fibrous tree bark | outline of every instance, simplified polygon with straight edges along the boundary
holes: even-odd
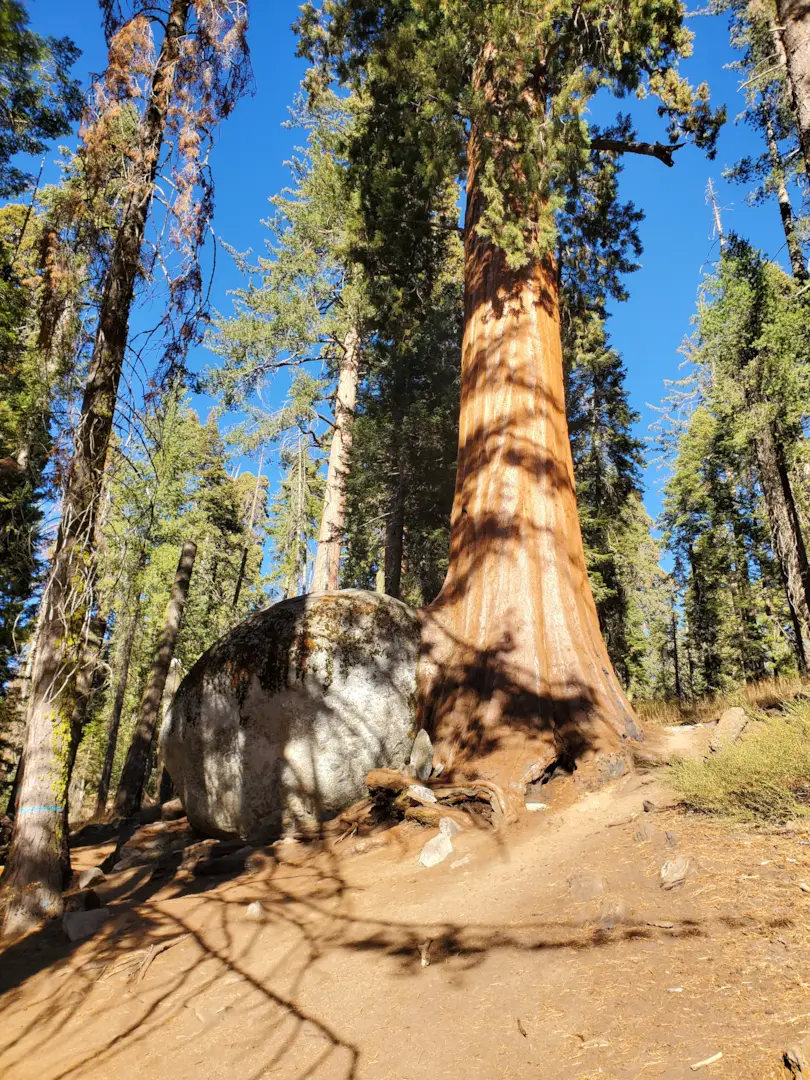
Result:
[[[152,748],[164,690],[179,635],[197,549],[195,542],[187,541],[184,545],[173,584],[162,631],[157,646],[141,705],[138,723],[134,732],[120,780],[114,810],[121,816],[130,816],[139,809],[147,779]]]
[[[348,472],[352,438],[351,429],[355,414],[359,376],[360,354],[360,334],[354,327],[349,330],[343,343],[337,390],[335,399],[333,430],[315,563],[313,572],[312,591],[318,593],[339,588],[340,563],[346,508],[346,479]]]
[[[810,0],[777,0],[778,30],[784,50],[784,58],[797,124],[801,148],[808,174],[810,174]]]
[[[638,735],[630,708],[612,668],[602,638],[587,572],[578,516],[564,397],[557,268],[551,256],[512,271],[503,252],[477,231],[482,202],[474,131],[469,145],[465,253],[465,297],[458,468],[452,519],[449,571],[440,595],[425,611],[421,675],[421,719],[437,742],[445,764],[458,766],[473,757],[509,785],[537,777],[524,771],[527,760],[543,767],[559,756],[571,760],[614,756],[626,737]]]
[[[72,460],[63,495],[61,521],[49,577],[42,601],[43,612],[33,673],[24,753],[26,764],[19,792],[9,865],[4,877],[12,893],[4,924],[6,934],[26,930],[38,919],[60,913],[62,885],[66,871],[65,810],[73,749],[67,689],[75,678],[76,658],[92,563],[92,545],[127,338],[129,316],[181,46],[192,0],[172,0],[141,126],[137,158],[131,167],[130,182],[100,300],[97,332],[84,393]]]

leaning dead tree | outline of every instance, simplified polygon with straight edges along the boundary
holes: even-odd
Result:
[[[158,173],[170,173],[173,202],[160,204],[161,224],[166,224],[179,259],[179,268],[168,285],[170,300],[165,326],[174,330],[165,350],[170,364],[179,365],[203,313],[202,276],[197,256],[206,236],[214,201],[206,152],[217,122],[228,115],[249,82],[246,0],[172,0],[166,14],[143,0],[101,0],[109,44],[107,71],[96,87],[83,128],[83,144],[89,154],[106,143],[111,119],[123,110],[138,110],[138,127],[116,223],[114,245],[102,283],[95,340],[70,465],[64,485],[60,526],[42,602],[42,620],[34,659],[24,755],[26,763],[18,792],[9,863],[4,877],[11,894],[3,932],[23,932],[41,918],[58,914],[62,907],[61,892],[70,868],[67,847],[67,794],[75,749],[70,717],[84,629],[93,612],[93,540],[129,330],[129,318],[140,275],[168,262],[147,240],[147,228],[154,205]]]

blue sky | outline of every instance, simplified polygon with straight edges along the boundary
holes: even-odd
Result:
[[[745,203],[743,190],[723,183],[721,172],[745,153],[761,153],[755,134],[732,121],[742,107],[737,74],[726,67],[732,60],[725,18],[700,16],[689,21],[696,35],[694,56],[684,65],[684,72],[693,82],[708,81],[714,104],[726,103],[730,118],[721,135],[717,158],[712,163],[691,146],[679,151],[672,170],[650,158],[627,157],[621,194],[644,209],[642,270],[629,277],[630,301],[616,307],[609,327],[614,344],[624,356],[632,405],[641,415],[637,433],[644,436],[654,416],[647,403],[658,404],[664,392],[664,380],[678,377],[679,347],[689,329],[699,283],[718,251],[711,239],[711,216],[703,196],[709,176],[717,182],[726,228],[736,230],[786,265],[776,202],[752,210]],[[295,39],[289,28],[297,13],[299,0],[253,0],[250,33],[256,88],[255,96],[243,100],[219,133],[212,162],[217,186],[215,228],[218,236],[239,250],[261,250],[265,233],[259,221],[268,214],[267,199],[288,181],[283,164],[301,135],[282,128],[305,67],[295,56]],[[105,53],[96,0],[28,0],[32,27],[42,33],[71,36],[84,51],[75,70],[81,78],[104,69]],[[220,256],[214,288],[214,307],[229,312],[228,290],[239,286],[241,280],[227,257]],[[652,105],[637,110],[640,137],[651,141],[664,135]],[[651,467],[648,471],[646,505],[654,517],[660,508],[660,473]],[[212,359],[203,351],[192,359],[192,367],[201,367]],[[614,110],[600,102],[599,121],[607,120]]]

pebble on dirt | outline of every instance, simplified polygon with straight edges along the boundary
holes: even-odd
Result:
[[[247,917],[254,921],[262,921],[264,917],[264,909],[259,901],[252,901],[247,908]]]

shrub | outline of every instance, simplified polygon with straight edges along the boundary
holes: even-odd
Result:
[[[810,702],[801,700],[786,706],[782,713],[762,715],[737,743],[701,761],[677,761],[670,768],[671,777],[685,804],[696,810],[720,814],[742,820],[763,820],[781,822],[798,817],[810,817]]]

